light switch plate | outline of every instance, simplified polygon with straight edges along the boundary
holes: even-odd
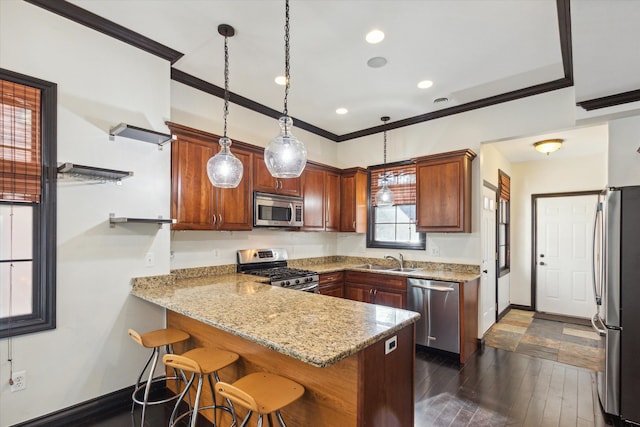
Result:
[[[397,347],[397,335],[390,338],[385,341],[385,355],[390,353],[394,351]]]

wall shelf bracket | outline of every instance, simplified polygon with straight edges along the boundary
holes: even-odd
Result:
[[[164,145],[175,139],[172,135],[159,132],[138,127],[124,123],[121,123],[116,126],[112,127],[109,132],[111,140],[114,140],[116,136],[133,139],[158,145],[160,151]]]
[[[114,213],[110,213],[109,218],[110,228],[114,228],[118,224],[130,223],[153,224],[157,224],[161,227],[163,224],[172,224],[176,223],[176,219],[157,217],[159,218],[143,218],[121,217],[116,217]]]

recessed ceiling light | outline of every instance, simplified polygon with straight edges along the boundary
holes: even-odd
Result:
[[[275,82],[276,84],[284,86],[286,83],[286,77],[284,76],[278,76],[275,78]]]
[[[336,109],[336,113],[340,115],[343,115],[348,113],[348,109],[346,108],[341,107]]]
[[[380,42],[384,39],[385,35],[382,31],[375,29],[366,34],[365,38],[368,43],[372,44],[376,44]]]
[[[429,80],[425,80],[421,81],[417,84],[418,88],[422,89],[426,89],[431,87],[433,84],[433,82]]]
[[[387,62],[386,58],[382,57],[372,57],[374,58],[370,58],[367,62],[367,65],[372,68],[379,68],[384,66],[388,63]]]

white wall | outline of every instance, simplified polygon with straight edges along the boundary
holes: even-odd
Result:
[[[125,139],[109,140],[109,127],[122,121],[164,132],[170,111],[169,64],[165,61],[37,7],[18,0],[2,0],[0,4],[0,67],[58,83],[58,160],[135,172],[123,185],[60,182],[58,187],[57,270],[57,329],[13,338],[13,368],[27,371],[27,389],[16,393],[9,392],[9,371],[6,338],[0,347],[0,426],[12,425],[132,385],[148,354],[127,336],[127,328],[132,327],[143,331],[163,325],[163,311],[130,295],[130,277],[169,273],[169,230],[152,225],[127,225],[110,228],[107,221],[110,211],[120,216],[151,217],[169,216],[170,150],[159,151],[153,144]],[[155,267],[144,268],[144,257],[147,252],[155,253]]]
[[[640,116],[635,116],[611,121],[609,124],[609,145],[608,168],[608,179],[607,184],[610,186],[617,186],[640,185],[640,153],[636,150],[640,149]]]
[[[284,231],[257,229],[249,232],[193,231],[173,231],[171,239],[171,269],[217,265],[236,264],[236,251],[240,249],[276,247],[283,247],[287,249],[291,259],[336,255],[336,233]],[[171,121],[184,125],[220,135],[223,128],[223,100],[185,85],[171,81]],[[230,104],[230,111],[228,119],[228,136],[256,146],[264,146],[279,133],[278,121],[234,104]],[[330,165],[336,165],[337,145],[333,142],[295,127],[294,122],[294,134],[303,141],[308,152],[308,159]]]
[[[572,87],[552,92],[421,123],[416,125],[388,131],[387,162],[404,160],[414,157],[469,148],[479,155],[481,142],[520,136],[556,128],[564,128],[573,125],[575,112]],[[480,244],[480,198],[482,183],[480,161],[476,158],[472,164],[473,193],[472,198],[472,234],[427,233],[427,251],[402,251],[407,259],[424,261],[480,264],[481,257]],[[338,167],[366,166],[383,163],[383,139],[381,133],[338,144]],[[366,235],[340,233],[338,237],[338,254],[379,257],[392,251],[366,248]],[[430,255],[432,246],[439,249],[440,256]]]
[[[585,191],[602,189],[606,185],[607,169],[606,155],[594,155],[569,159],[555,159],[551,155],[541,161],[517,163],[512,164],[511,187],[511,260],[510,281],[511,303],[527,306],[531,305],[531,224],[532,218],[531,195],[538,194]]]

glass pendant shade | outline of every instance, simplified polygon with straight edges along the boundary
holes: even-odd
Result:
[[[395,199],[394,194],[388,187],[387,177],[385,177],[382,182],[382,186],[377,192],[375,196],[376,206],[380,207],[391,206],[394,204]]]
[[[284,116],[279,118],[279,124],[281,129],[280,134],[270,141],[265,148],[264,155],[264,160],[268,170],[273,177],[280,178],[295,178],[300,176],[306,165],[307,159],[307,151],[303,143],[297,138],[291,134],[291,129],[294,121],[288,116]]]
[[[231,153],[229,148],[232,142],[228,137],[222,137],[219,141],[221,148],[219,152],[208,160],[207,165],[207,173],[210,181],[215,187],[224,188],[236,188],[239,184],[243,175],[243,165],[241,161]]]

